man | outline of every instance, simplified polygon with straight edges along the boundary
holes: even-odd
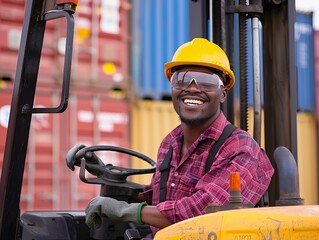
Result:
[[[235,77],[230,68],[229,61],[224,51],[215,44],[199,37],[189,42],[184,44],[177,50],[171,62],[165,64],[165,74],[172,87],[172,99],[175,111],[179,115],[181,123],[163,139],[158,152],[157,166],[151,184],[145,187],[145,192],[139,195],[135,200],[142,203],[126,203],[109,198],[99,197],[93,199],[88,205],[86,211],[86,222],[90,227],[94,224],[99,225],[101,216],[105,215],[114,220],[139,222],[150,225],[154,233],[160,229],[180,221],[203,214],[208,204],[224,205],[229,203],[229,178],[231,172],[239,172],[241,179],[241,186],[243,203],[256,205],[267,189],[274,171],[272,166],[265,153],[251,137],[248,133],[237,127],[218,150],[212,166],[205,172],[209,152],[221,135],[225,127],[230,124],[225,117],[220,108],[220,104],[226,100],[228,90],[234,85]],[[161,166],[169,151],[173,151],[171,153],[167,180],[161,189]]]

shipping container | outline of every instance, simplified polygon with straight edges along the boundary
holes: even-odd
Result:
[[[129,133],[129,104],[123,100],[113,99],[103,94],[86,89],[84,90],[73,88],[70,93],[68,110],[61,114],[33,114],[31,124],[20,206],[22,211],[29,210],[39,210],[84,209],[91,198],[99,195],[100,187],[84,183],[79,180],[79,168],[72,172],[66,165],[65,159],[69,149],[77,144],[83,144],[87,146],[98,145],[112,145],[130,148]],[[12,84],[0,89],[0,167],[3,157],[12,91]],[[56,107],[60,102],[60,94],[59,89],[39,87],[37,90],[34,107]],[[126,167],[131,166],[131,159],[127,155],[115,152],[98,152],[98,156],[106,163]]]
[[[313,12],[296,12],[295,32],[296,60],[298,79],[298,111],[305,112],[315,112],[315,90],[314,61],[314,40],[313,17]]]
[[[129,57],[130,31],[129,18],[131,7],[130,1],[124,0],[117,0],[109,1],[105,0],[95,1],[89,0],[80,2],[74,15],[75,20],[75,31],[71,79],[73,83],[87,87],[104,88],[108,90],[119,89],[125,91],[129,88],[129,84],[131,77],[129,71]],[[1,0],[0,17],[0,34],[2,37],[0,44],[0,78],[12,81],[15,77],[15,71],[20,43],[24,12],[25,0],[19,1]],[[44,38],[39,73],[39,83],[54,85],[62,82],[66,34],[66,19],[61,18],[47,22]]]
[[[143,153],[151,158],[156,162],[157,156],[157,151],[160,144],[163,138],[173,129],[180,124],[179,118],[174,109],[171,101],[157,101],[139,100],[132,106],[131,113],[131,120],[130,124],[131,128],[131,148],[136,151]],[[149,183],[152,175],[148,174],[149,175],[142,175],[133,177],[134,181],[141,183]],[[135,160],[133,162],[133,168],[145,168],[150,166],[141,161]]]
[[[25,0],[0,0],[0,6],[1,4],[0,13],[0,21],[7,21],[18,22],[23,23],[24,13]]]
[[[2,39],[0,42],[0,79],[3,79],[7,81],[13,81],[15,76],[15,72],[18,56],[18,50],[20,45],[20,41],[22,28],[22,23],[14,22],[9,22],[0,20],[0,35]]]
[[[136,96],[141,99],[146,99],[161,100],[170,98],[170,86],[164,74],[164,63],[170,61],[177,48],[182,44],[189,41],[188,18],[188,1],[181,1],[161,0],[153,1],[133,0],[132,17],[132,58],[131,56],[133,85]]]
[[[115,100],[94,94],[87,94],[87,91],[80,91],[70,96],[70,105],[68,113],[70,125],[66,132],[69,132],[69,145],[72,146],[76,144],[83,144],[87,146],[98,145],[110,145],[128,148],[130,146],[129,137],[129,106],[127,102],[122,100]],[[76,174],[72,174],[72,179],[70,185],[74,192],[70,194],[71,200],[69,208],[72,209],[77,209],[85,207],[88,201],[88,199],[99,194],[99,186],[94,188],[90,184],[86,184],[78,180],[78,168]],[[123,167],[129,167],[131,163],[130,159],[127,155],[115,152],[98,152],[97,154],[104,162]],[[68,149],[64,148],[62,158],[67,154]],[[70,173],[69,169],[66,170]]]
[[[72,146],[79,143],[89,145],[105,144],[126,147],[130,146],[128,133],[129,113],[128,103],[123,99],[125,95],[120,92],[111,90],[125,90],[129,88],[130,75],[129,70],[129,53],[130,33],[129,16],[131,8],[130,2],[126,0],[100,1],[87,0],[79,3],[75,16],[75,32],[69,102],[69,108],[62,114],[34,114],[32,119],[21,199],[21,210],[84,209],[89,199],[99,194],[99,188],[81,182],[78,178],[78,169],[74,174],[66,167],[65,158],[68,151]],[[0,107],[1,111],[0,142],[0,167],[2,163],[11,98],[12,86],[14,81],[22,30],[25,0],[0,0],[0,33],[2,37],[0,44]],[[38,76],[35,106],[50,107],[57,107],[60,102],[60,94],[62,86],[66,29],[66,20],[62,18],[49,21],[46,26]],[[131,158],[125,155],[113,152],[103,152],[98,155],[107,162],[126,167],[130,166]]]
[[[317,131],[318,133],[316,116],[312,113],[302,112],[297,113],[297,134],[298,156],[298,167],[299,175],[300,195],[304,200],[306,205],[315,205],[319,203],[319,199],[318,170],[318,138]]]
[[[0,33],[2,40],[0,43],[0,78],[12,82],[15,77],[15,73],[22,31],[24,13],[25,1],[5,1],[0,1],[1,6],[0,11]],[[43,44],[42,55],[40,65],[39,78],[46,83],[51,82],[58,76],[57,72],[60,70],[56,68],[55,56],[57,55],[57,44],[56,29],[59,25],[59,20],[49,21],[46,27]]]
[[[315,66],[315,91],[316,105],[315,103],[316,109],[316,115],[318,123],[319,121],[319,32],[318,30],[314,32],[314,50],[315,60],[314,58]]]
[[[8,126],[10,109],[11,102],[12,88],[12,84],[7,84],[7,83],[0,80],[0,169],[2,169],[2,162],[4,151],[6,139],[6,134]]]
[[[83,85],[99,87],[101,86],[110,90],[115,89],[127,90],[131,79],[129,65],[129,47],[131,38],[130,33],[129,18],[131,7],[130,1],[124,0],[116,0],[110,1],[106,0],[96,1],[89,0],[80,2],[75,15],[75,38],[73,54],[72,71],[71,77],[73,82]],[[62,33],[61,42],[64,39]]]

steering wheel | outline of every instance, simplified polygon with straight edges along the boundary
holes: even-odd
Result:
[[[87,183],[98,184],[103,184],[111,182],[116,185],[118,183],[123,183],[127,182],[127,177],[133,175],[147,174],[155,172],[156,162],[147,156],[127,148],[105,145],[86,147],[79,150],[75,155],[75,159],[81,159],[80,172],[80,178],[83,182]],[[152,167],[143,169],[138,169],[126,168],[118,166],[114,166],[111,164],[101,165],[87,162],[85,158],[90,159],[95,151],[113,151],[122,153],[130,155],[138,158],[146,162]],[[94,175],[99,176],[96,178],[86,178],[85,173],[85,169],[90,169],[90,172],[94,172]]]

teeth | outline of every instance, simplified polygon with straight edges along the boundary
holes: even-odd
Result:
[[[191,99],[185,99],[184,102],[186,104],[196,104],[200,105],[203,104],[203,101],[199,100]]]

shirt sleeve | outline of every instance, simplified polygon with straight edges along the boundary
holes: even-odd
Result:
[[[229,178],[231,172],[239,172],[241,179],[241,191],[244,204],[250,203],[256,205],[267,189],[274,171],[272,166],[268,158],[265,153],[253,139],[246,133],[240,133],[230,137],[220,149],[216,157],[216,159],[211,169],[207,174],[203,173],[199,179],[195,187],[195,191],[192,195],[173,201],[162,202],[157,205],[157,209],[165,216],[174,223],[193,217],[201,215],[205,213],[205,209],[208,204],[224,205],[229,203]]]

